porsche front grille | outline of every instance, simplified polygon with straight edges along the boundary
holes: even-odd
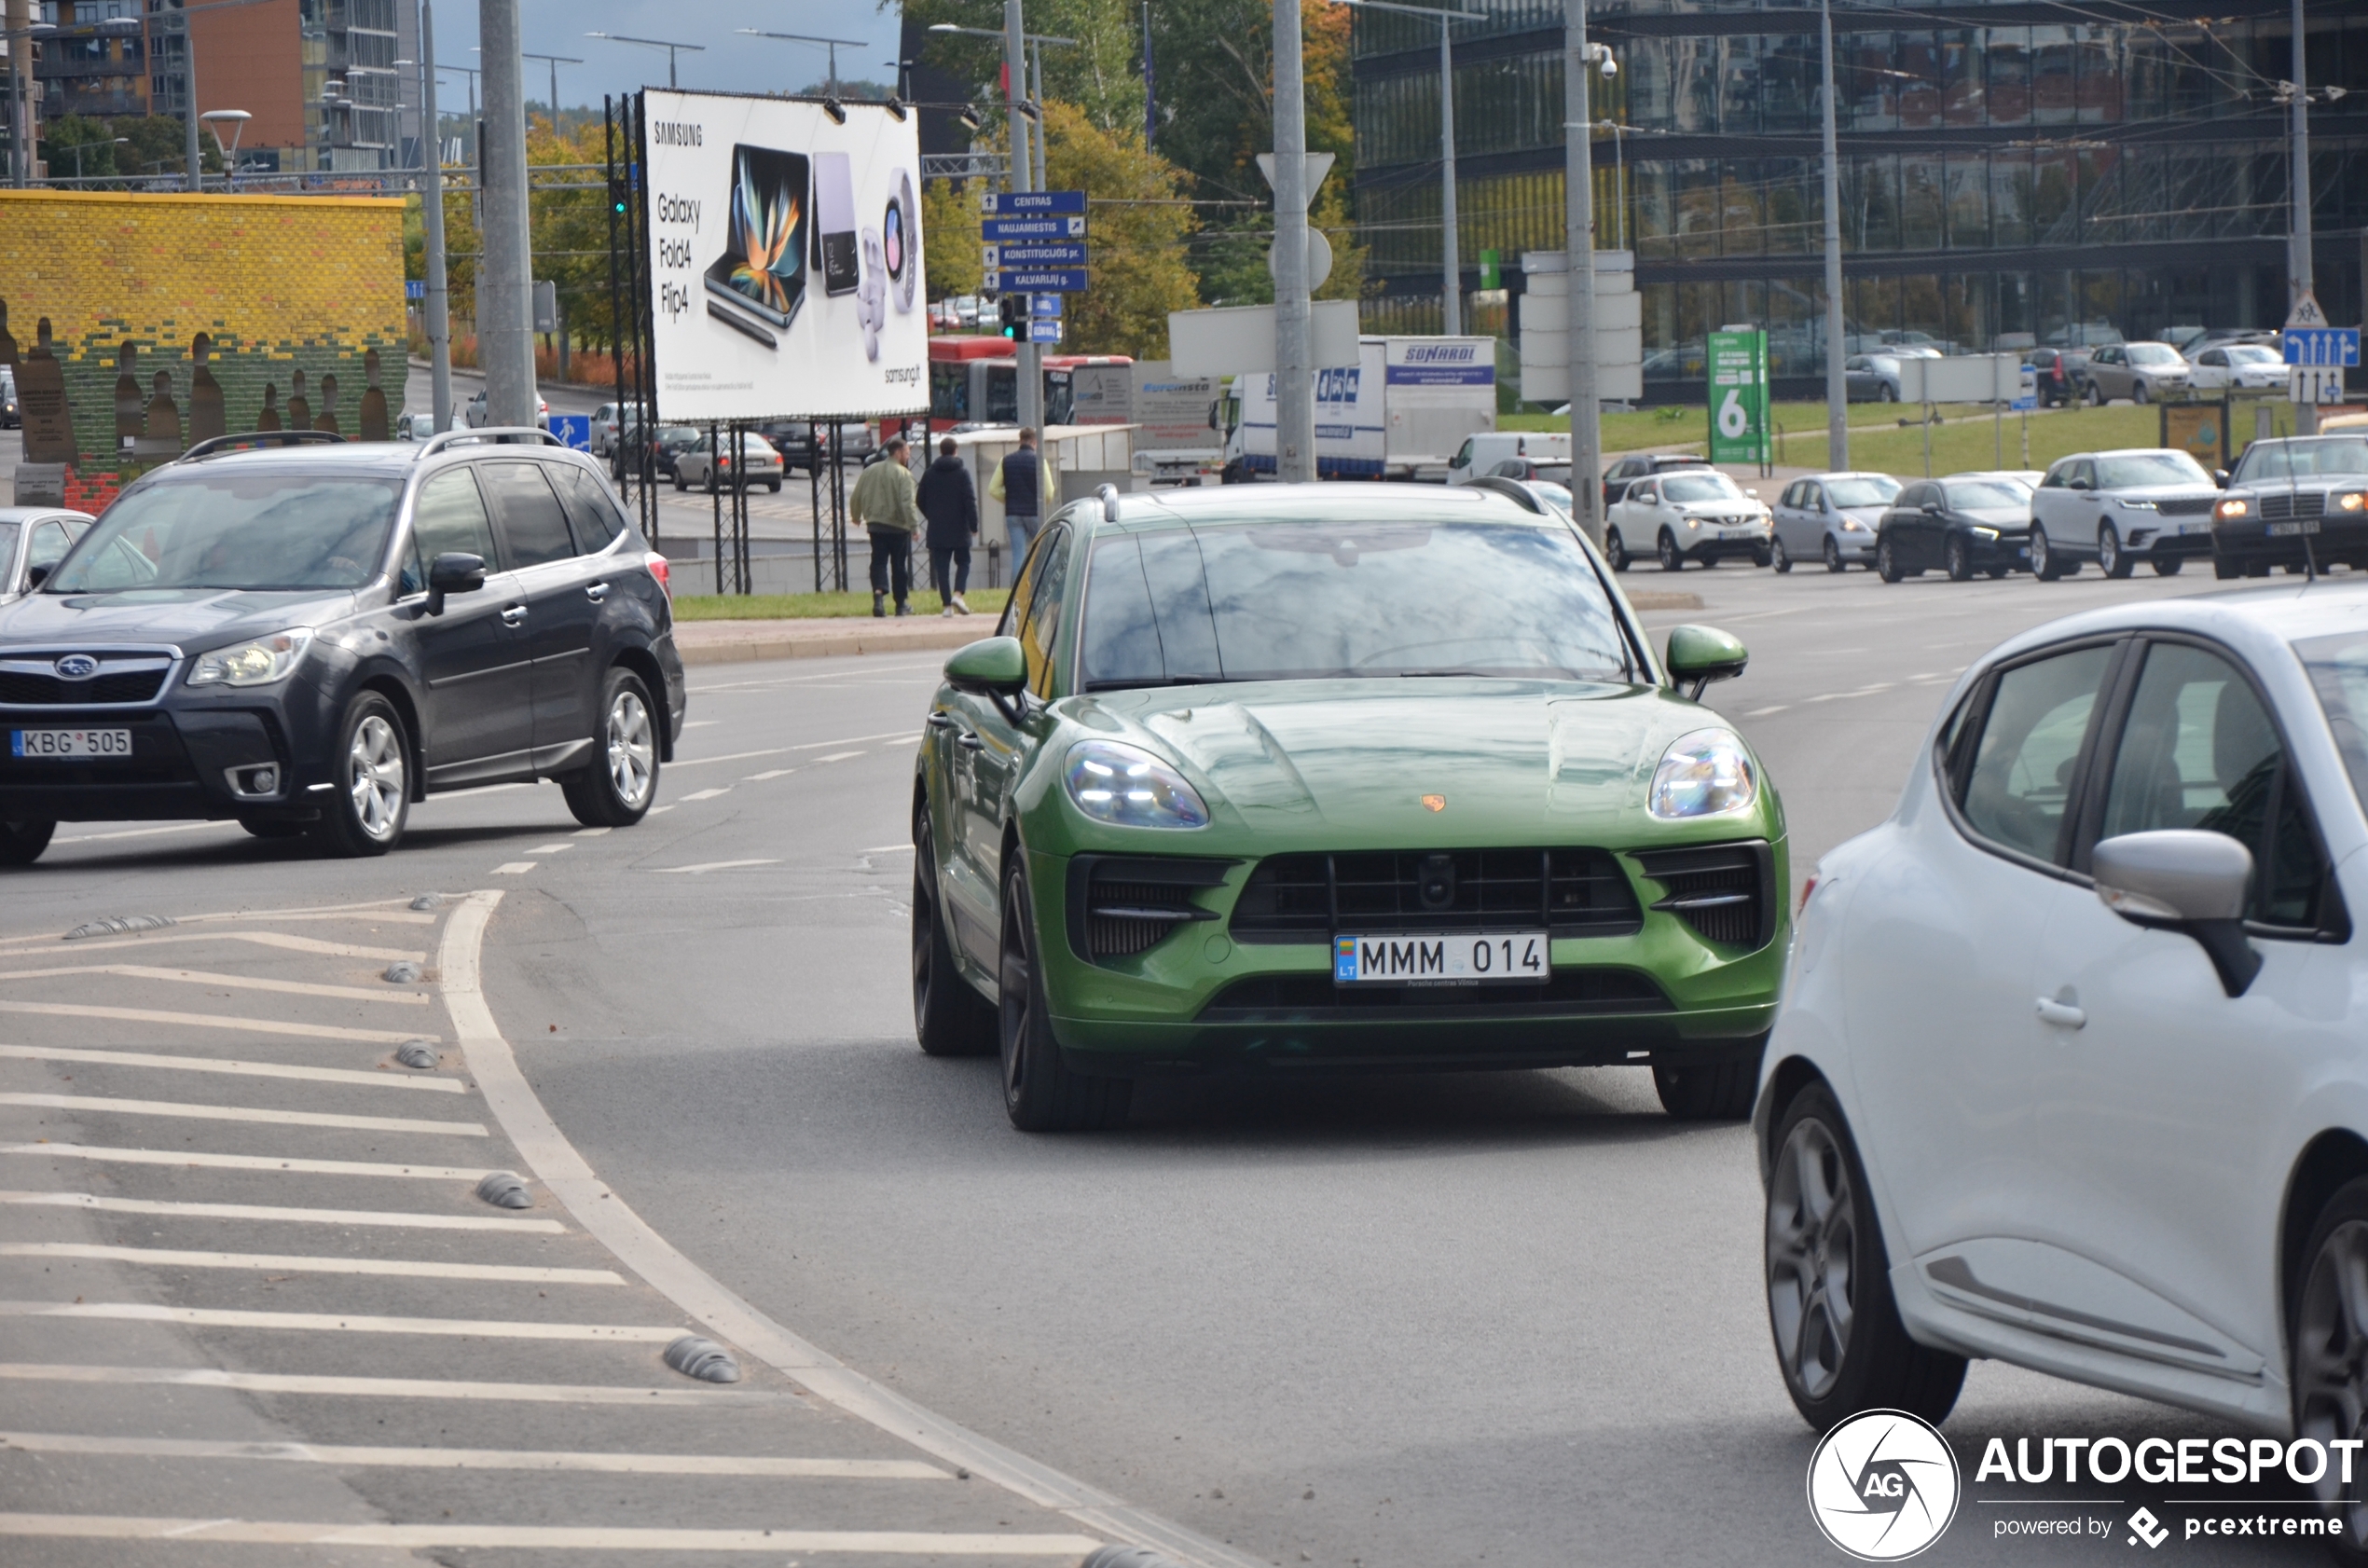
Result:
[[[1324,942],[1339,932],[1446,931],[1543,925],[1556,937],[1624,935],[1641,928],[1642,915],[1627,878],[1610,854],[1600,849],[1562,847],[1438,851],[1377,851],[1297,854],[1270,857],[1256,868],[1234,906],[1229,929],[1235,940],[1260,943]]]
[[[1753,842],[1635,853],[1633,857],[1644,874],[1665,887],[1667,894],[1650,907],[1675,914],[1707,941],[1755,949],[1769,941],[1774,933],[1776,891],[1772,886],[1772,852],[1765,842]]]

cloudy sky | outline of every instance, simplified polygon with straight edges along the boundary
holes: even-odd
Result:
[[[735,31],[743,27],[860,41],[837,50],[839,76],[890,82],[901,15],[895,7],[882,11],[868,0],[764,0],[759,5],[730,5],[719,0],[521,0],[527,51],[580,58],[585,64],[559,66],[558,92],[564,105],[599,104],[602,95],[667,83],[667,51],[587,38],[592,30],[705,47],[704,52],[681,51],[678,71],[682,88],[737,91],[796,90],[824,78],[828,59],[822,47],[747,37]],[[435,7],[438,54],[446,65],[475,65],[476,6],[447,0]],[[548,97],[549,65],[531,59],[526,62],[526,94],[537,103]],[[463,103],[464,77],[448,76],[446,103]]]

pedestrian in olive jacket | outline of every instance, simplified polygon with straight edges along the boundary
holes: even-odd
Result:
[[[897,616],[910,615],[911,552],[915,532],[922,521],[916,501],[916,483],[905,464],[907,443],[901,434],[888,442],[881,459],[864,470],[847,499],[850,518],[866,529],[871,545],[870,576],[875,618],[887,615],[886,601],[892,589]]]
[[[958,455],[959,445],[951,435],[941,439],[939,456],[923,474],[917,484],[917,504],[926,521],[932,585],[941,597],[941,616],[971,613],[965,599],[972,541],[980,530],[980,512],[971,472]]]

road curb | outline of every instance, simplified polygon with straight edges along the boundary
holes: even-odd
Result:
[[[1700,595],[1687,592],[1640,590],[1627,592],[1626,596],[1631,608],[1640,612],[1659,611],[1700,610],[1707,607]]]

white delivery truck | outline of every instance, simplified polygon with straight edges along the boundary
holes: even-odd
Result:
[[[1168,362],[1150,361],[1133,364],[1131,419],[1135,424],[1134,470],[1155,485],[1191,485],[1213,481],[1225,461],[1225,444],[1218,408],[1225,391],[1216,376],[1177,376]]]
[[[1494,339],[1484,337],[1363,337],[1356,366],[1319,369],[1315,374],[1316,468],[1319,478],[1445,480],[1451,461],[1470,435],[1495,428]],[[1223,473],[1228,483],[1275,474],[1274,375],[1261,372],[1235,378],[1238,405],[1228,432]]]

